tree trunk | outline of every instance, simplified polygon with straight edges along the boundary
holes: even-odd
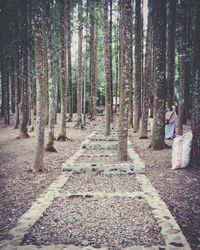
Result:
[[[108,1],[106,0],[104,0],[104,41],[105,65],[105,77],[106,81],[105,96],[105,112],[106,110],[105,117],[106,125],[105,130],[105,134],[108,135],[110,134],[111,113],[112,112],[111,101],[111,60],[110,41],[110,33],[108,15]]]
[[[133,110],[134,112],[133,107],[133,60],[131,60],[131,82],[130,86],[129,99],[129,128],[133,128]],[[131,59],[133,56],[133,33],[131,32]],[[133,26],[133,24],[131,27],[131,30],[132,32]],[[133,6],[132,8],[133,11]],[[133,12],[132,15],[133,17]],[[133,3],[131,4],[133,5]]]
[[[200,1],[198,0],[194,0],[193,3],[193,8],[194,26],[195,24],[194,31],[194,46],[193,71],[193,75],[192,96],[192,121],[193,141],[192,160],[192,164],[195,166],[199,167],[200,159],[200,42],[199,44],[200,38],[200,25],[199,27],[200,19],[200,11],[199,13],[200,5]]]
[[[47,50],[48,70],[48,90],[49,108],[49,112],[48,119],[49,117],[48,123],[49,127],[48,136],[48,141],[45,147],[45,150],[48,151],[53,152],[57,152],[55,148],[54,147],[54,135],[55,115],[55,95],[56,91],[55,84],[55,75],[53,75],[53,69],[55,66],[53,62],[54,59],[52,41],[52,36],[51,13],[51,3],[47,0],[46,3],[46,13],[47,23],[46,21],[47,27]]]
[[[141,0],[136,0],[135,7],[135,80],[134,99],[134,121],[133,125],[134,129],[134,132],[138,132],[139,128],[139,123],[141,115],[141,75],[142,51],[141,28],[142,30],[141,23]]]
[[[147,31],[146,46],[145,65],[144,81],[143,88],[143,97],[142,114],[140,124],[140,139],[144,139],[148,138],[147,132],[148,124],[148,116],[149,106],[150,92],[150,88],[152,80],[152,68],[151,70],[152,62],[152,58],[153,38],[153,28],[152,30],[153,22],[153,4],[152,0],[148,0],[148,22]]]
[[[78,77],[77,96],[77,110],[78,120],[76,126],[76,127],[81,128],[83,127],[82,120],[82,93],[83,73],[82,75],[83,70],[82,59],[83,55],[82,50],[83,30],[83,24],[82,5],[82,0],[79,1],[78,12],[78,20],[79,24],[78,29]]]
[[[28,71],[28,63],[27,59],[28,55],[28,38],[27,34],[28,34],[27,13],[28,2],[25,0],[21,6],[21,15],[22,21],[21,36],[22,57],[22,82],[21,95],[20,110],[21,114],[20,115],[19,134],[19,138],[25,138],[29,137],[28,132],[29,112],[29,100]]]
[[[168,24],[167,35],[168,33],[167,40],[167,103],[168,107],[171,107],[173,105],[174,101],[174,84],[175,64],[175,51],[176,31],[176,16],[177,0],[168,0],[168,15],[167,20]]]
[[[126,161],[127,159],[127,148],[128,126],[129,103],[129,95],[131,80],[131,59],[132,61],[131,52],[131,25],[132,19],[131,0],[122,0],[122,6],[121,4],[122,9],[121,22],[121,60],[122,58],[121,64],[122,62],[121,68],[122,72],[121,73],[121,83],[120,102],[119,125],[119,130],[118,151],[118,159],[121,161]]]
[[[36,130],[35,151],[33,167],[33,170],[38,171],[43,170],[44,145],[45,120],[45,93],[46,87],[45,87],[47,79],[46,78],[45,66],[46,64],[45,50],[44,29],[44,12],[45,10],[43,1],[35,1],[35,32],[36,40],[35,44],[36,48],[36,63],[37,85],[37,117]]]
[[[187,51],[188,47],[187,30],[187,17],[188,5],[188,1],[186,0],[181,0],[180,3],[180,90],[179,103],[178,114],[177,129],[177,133],[178,135],[182,135],[183,133],[183,120],[185,101],[184,99],[185,95],[184,91],[185,89],[185,85],[188,84],[187,81],[187,67],[186,69],[187,63]]]
[[[154,37],[153,46],[154,46],[155,60],[154,64],[155,66],[155,72],[154,95],[154,108],[153,127],[151,143],[152,150],[159,150],[164,148],[164,118],[165,112],[166,90],[166,76],[165,78],[166,70],[166,14],[166,0],[154,0],[154,24],[155,22],[153,37]]]
[[[67,98],[66,79],[67,81],[66,74],[66,37],[65,32],[66,14],[66,9],[65,0],[60,0],[61,6],[60,5],[61,17],[61,32],[60,37],[61,35],[61,42],[60,40],[61,46],[61,90],[60,88],[61,96],[61,130],[59,135],[58,136],[57,140],[60,140],[65,141],[66,139],[66,121],[67,103]]]
[[[73,97],[72,82],[72,78],[71,53],[71,18],[70,11],[71,9],[70,4],[70,0],[66,0],[66,32],[67,40],[66,38],[67,54],[67,77],[68,95],[68,111],[69,115],[68,122],[71,122],[73,117]]]
[[[95,35],[95,22],[94,9],[94,5],[93,5],[91,6],[90,7],[90,84],[91,88],[90,105],[90,116],[91,120],[95,120],[96,106],[96,91],[95,74],[95,69],[94,65],[95,57],[94,45],[95,45],[94,39]]]

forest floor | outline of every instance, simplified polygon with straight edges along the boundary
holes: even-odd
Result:
[[[9,230],[14,227],[19,217],[31,206],[33,201],[53,182],[62,171],[61,167],[63,163],[75,153],[80,146],[80,144],[90,133],[98,122],[88,122],[86,129],[80,130],[74,128],[74,122],[67,124],[67,137],[71,139],[63,143],[55,141],[55,147],[59,153],[49,153],[45,152],[45,172],[37,173],[30,172],[31,165],[33,160],[34,146],[34,133],[30,132],[30,138],[26,139],[16,139],[18,132],[11,127],[4,127],[1,122],[0,135],[0,226],[0,240],[5,238]],[[189,168],[178,170],[171,170],[171,159],[172,149],[165,149],[161,151],[153,151],[148,148],[149,144],[149,139],[143,140],[139,139],[138,133],[134,133],[130,130],[130,139],[134,146],[135,151],[140,155],[141,159],[145,162],[146,174],[166,204],[182,230],[193,250],[199,250],[200,248],[200,190],[200,168]],[[59,125],[56,125],[56,134],[58,133]],[[168,144],[172,144],[172,141],[167,141]]]
[[[39,194],[43,193],[48,186],[55,180],[62,171],[62,164],[75,153],[80,146],[80,144],[91,132],[96,124],[96,122],[87,121],[87,126],[83,129],[74,128],[75,122],[67,122],[67,136],[69,140],[63,142],[59,141],[55,141],[54,145],[58,153],[45,152],[44,162],[45,160],[45,168],[43,172],[35,173],[30,171],[33,162],[34,154],[34,132],[29,132],[30,137],[26,139],[17,139],[18,134],[18,130],[14,130],[12,126],[5,127],[2,120],[0,123],[0,240],[4,238],[10,229],[14,227],[18,219],[27,209],[31,207],[33,201],[37,198]],[[57,124],[55,128],[55,137],[59,132],[59,124]],[[47,133],[48,128],[46,130]]]
[[[145,168],[146,174],[149,179],[160,195],[163,201],[167,204],[168,208],[176,220],[193,250],[200,250],[200,163],[198,168],[188,167],[184,169],[174,170],[171,169],[172,165],[171,161],[172,153],[172,149],[164,149],[160,151],[153,151],[149,149],[150,141],[149,139],[139,139],[139,135],[136,133],[130,132],[130,139],[134,146],[135,151],[139,154],[140,158],[145,162]],[[166,144],[172,146],[172,140],[166,140]],[[186,126],[184,128],[184,132],[188,131],[190,127]]]

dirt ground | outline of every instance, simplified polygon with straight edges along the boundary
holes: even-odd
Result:
[[[135,151],[139,154],[141,159],[145,162],[146,173],[151,182],[159,193],[162,199],[163,199],[182,230],[190,245],[193,250],[200,250],[200,181],[200,163],[198,168],[188,167],[184,169],[174,170],[171,169],[172,166],[171,161],[172,149],[164,149],[160,151],[153,151],[149,149],[150,141],[149,139],[139,139],[139,134],[130,132],[130,139],[134,146]],[[166,144],[172,146],[172,141],[166,139]],[[188,127],[184,127],[185,131],[189,129]]]
[[[15,226],[18,219],[27,209],[31,207],[32,203],[40,193],[44,192],[44,191],[61,172],[62,163],[72,156],[76,150],[80,147],[80,144],[91,132],[98,121],[89,122],[88,120],[86,128],[82,130],[80,129],[74,128],[75,122],[67,123],[67,136],[70,140],[63,142],[55,141],[55,147],[58,153],[53,153],[45,152],[45,171],[38,173],[30,172],[31,166],[33,164],[34,150],[34,132],[29,132],[30,138],[24,139],[17,139],[18,134],[18,130],[14,130],[12,126],[5,127],[2,121],[0,121],[0,202],[0,240],[4,238],[10,229]],[[59,132],[59,123],[55,130],[55,137]],[[47,127],[46,132],[49,131]]]
[[[7,232],[15,225],[18,219],[32,204],[39,194],[43,192],[61,172],[61,166],[64,161],[73,155],[73,154],[79,147],[81,142],[90,132],[99,120],[87,124],[86,129],[80,130],[73,127],[75,123],[67,123],[67,137],[71,139],[65,142],[59,142],[55,141],[55,147],[59,153],[49,153],[45,152],[45,171],[40,173],[34,173],[29,171],[33,160],[34,148],[34,132],[29,132],[30,138],[26,139],[16,139],[18,131],[13,129],[13,127],[4,127],[0,120],[0,213],[0,240],[6,237]],[[153,151],[148,148],[149,144],[149,139],[143,140],[139,139],[138,134],[130,132],[130,140],[133,142],[134,148],[146,165],[146,172],[148,177],[159,193],[161,197],[166,203],[169,209],[176,219],[193,250],[200,250],[200,168],[188,168],[180,170],[171,170],[171,159],[172,149],[166,149],[159,151]],[[59,125],[56,125],[56,136],[59,130]],[[169,140],[167,144],[173,144]]]

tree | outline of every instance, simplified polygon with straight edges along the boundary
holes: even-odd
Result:
[[[180,83],[179,90],[180,88],[179,102],[178,115],[177,130],[177,134],[182,135],[183,131],[183,120],[185,101],[184,99],[185,95],[185,85],[188,84],[187,79],[187,67],[186,69],[188,57],[187,56],[188,45],[187,32],[187,17],[188,5],[188,1],[186,0],[181,0],[180,3]]]
[[[66,79],[67,81],[66,74],[66,37],[65,33],[66,15],[66,9],[65,0],[60,0],[60,9],[61,27],[60,34],[61,52],[60,51],[61,55],[60,61],[61,59],[61,85],[60,89],[61,95],[61,129],[60,133],[57,138],[57,140],[61,140],[65,141],[66,139],[66,123],[67,103],[67,96]]]
[[[96,78],[95,73],[95,35],[95,8],[94,3],[95,2],[91,1],[90,6],[90,40],[89,44],[90,50],[90,56],[89,54],[90,60],[90,70],[89,68],[90,74],[89,72],[90,76],[90,118],[93,120],[95,120],[96,107],[96,85],[97,83],[95,82]]]
[[[154,0],[154,24],[155,22],[154,29],[153,37],[154,55],[154,75],[155,73],[154,80],[154,89],[153,93],[154,97],[154,107],[153,114],[154,112],[153,123],[153,128],[151,142],[151,146],[153,150],[159,150],[164,148],[164,117],[165,113],[166,91],[166,78],[165,76],[166,72],[165,67],[166,69],[166,0]]]
[[[167,35],[167,101],[168,107],[171,107],[173,105],[174,99],[174,84],[175,64],[175,51],[176,31],[176,16],[177,0],[168,0],[168,13],[167,20],[168,24]]]
[[[148,121],[148,117],[150,93],[150,88],[152,80],[152,72],[151,68],[152,64],[152,59],[153,39],[153,28],[152,30],[153,22],[153,2],[152,0],[148,0],[148,19],[147,30],[146,45],[145,64],[144,82],[143,87],[143,96],[142,113],[140,125],[140,138],[143,139],[148,138],[147,133]]]
[[[72,82],[72,74],[71,57],[71,13],[70,15],[71,7],[70,0],[66,0],[66,32],[67,40],[66,38],[67,56],[67,78],[68,96],[68,111],[69,115],[68,122],[70,122],[72,121],[73,113],[73,99]]]
[[[43,166],[44,148],[44,143],[45,121],[45,100],[46,82],[47,80],[45,70],[46,61],[45,50],[44,27],[44,16],[45,10],[44,1],[37,1],[35,0],[34,4],[35,18],[35,33],[36,39],[35,43],[36,49],[35,47],[36,57],[36,63],[37,85],[37,108],[36,106],[37,112],[36,132],[35,149],[35,153],[34,157],[33,170],[37,171],[42,170]]]
[[[27,0],[23,0],[20,6],[21,6],[21,12],[20,14],[22,27],[21,28],[21,37],[22,63],[21,65],[22,69],[21,95],[20,110],[20,117],[19,134],[19,138],[25,138],[29,137],[28,132],[29,112],[29,91],[28,70],[28,60],[27,62],[28,54],[28,25],[27,23],[28,19],[27,15],[28,7],[28,2]]]
[[[193,144],[192,161],[193,165],[195,165],[199,167],[200,157],[200,42],[199,44],[200,38],[200,25],[199,27],[200,19],[200,11],[199,13],[200,5],[200,1],[196,0],[194,0],[193,2],[194,30],[194,43],[193,64],[193,75],[192,96],[192,122],[193,140]]]
[[[131,52],[131,25],[132,19],[131,0],[122,0],[121,3],[122,12],[121,17],[121,40],[120,38],[121,44],[121,70],[121,82],[120,101],[119,124],[119,128],[118,151],[118,159],[121,161],[126,161],[127,159],[127,147],[128,125],[129,103],[129,95],[131,80],[131,59],[132,61]]]
[[[56,106],[55,100],[56,96],[55,97],[56,90],[55,86],[56,86],[55,76],[53,73],[53,67],[55,67],[53,59],[53,52],[52,37],[52,33],[53,29],[51,23],[51,5],[52,3],[48,0],[46,0],[46,15],[47,23],[46,21],[47,29],[47,51],[48,71],[48,92],[49,102],[49,106],[48,111],[49,109],[48,122],[49,129],[48,134],[48,141],[45,147],[45,150],[48,151],[52,152],[56,152],[56,150],[53,145],[54,145],[54,131]]]
[[[82,4],[83,6],[82,0],[79,1],[78,10],[78,23],[79,21],[78,28],[78,77],[77,96],[77,108],[78,120],[76,126],[77,127],[81,128],[83,127],[82,120],[82,96],[83,78],[83,67],[82,60],[83,54],[82,50],[83,34],[83,17]]]
[[[134,121],[133,125],[134,129],[134,132],[138,132],[139,128],[139,123],[141,115],[141,83],[142,85],[141,78],[141,73],[142,75],[141,69],[142,65],[142,44],[141,33],[142,29],[141,24],[141,0],[136,0],[135,7],[135,79],[134,98]]]
[[[108,135],[110,134],[111,113],[112,112],[111,101],[111,76],[112,78],[111,69],[111,53],[110,48],[111,50],[110,43],[110,27],[108,17],[108,1],[106,0],[104,0],[104,40],[105,66],[105,77],[106,81],[105,90],[105,109],[106,111],[105,116],[106,114],[105,121],[106,121],[105,134]]]

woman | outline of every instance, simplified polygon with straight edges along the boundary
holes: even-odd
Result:
[[[165,116],[165,139],[171,139],[175,138],[176,134],[175,136],[176,123],[175,125],[177,117],[176,111],[176,107],[174,106],[173,106],[169,109],[167,109]]]

